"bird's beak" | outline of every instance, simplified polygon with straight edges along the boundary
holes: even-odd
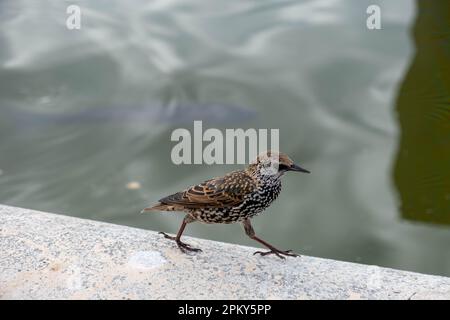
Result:
[[[302,168],[299,166],[295,164],[293,164],[289,167],[289,171],[293,171],[300,172],[309,173],[311,172],[307,170]]]

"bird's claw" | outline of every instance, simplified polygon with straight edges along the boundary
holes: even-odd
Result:
[[[159,232],[159,234],[161,234],[167,239],[174,240],[179,248],[183,253],[186,253],[186,251],[199,252],[203,251],[202,250],[198,248],[194,248],[190,245],[179,240],[176,237],[172,236],[169,235],[164,232]]]
[[[285,250],[287,251],[278,250],[274,249],[276,250],[265,251],[267,252],[259,251],[254,252],[254,255],[259,254],[262,256],[271,255],[269,254],[274,254],[277,256],[282,259],[285,259],[284,255],[285,256],[300,257],[300,255],[294,253],[290,253],[293,251],[291,250]]]
[[[176,240],[176,237],[172,236],[169,235],[164,232],[158,232],[158,234],[162,234],[164,237],[164,238],[172,240]]]
[[[193,252],[202,252],[202,250],[198,248],[194,248],[189,245],[189,244],[178,241],[177,244],[181,251],[186,252],[185,250]]]

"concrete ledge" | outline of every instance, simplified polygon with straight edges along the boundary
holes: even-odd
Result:
[[[265,257],[253,256],[254,248],[240,246],[186,237],[185,241],[203,249],[203,253],[188,255],[182,254],[172,242],[163,240],[157,233],[145,230],[0,205],[0,298],[5,299],[205,299],[450,299],[450,278],[426,275],[384,268],[303,256],[283,261],[275,257]]]

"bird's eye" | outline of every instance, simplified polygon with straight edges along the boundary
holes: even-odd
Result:
[[[279,171],[285,171],[289,169],[289,167],[287,165],[283,164],[279,164]]]
[[[268,168],[272,165],[271,164],[270,162],[267,162],[263,163],[263,165],[264,168]]]

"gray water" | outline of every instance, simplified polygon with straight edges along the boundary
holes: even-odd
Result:
[[[322,0],[314,1],[128,1],[27,1],[0,1],[0,203],[172,233],[176,232],[183,216],[179,213],[155,213],[140,215],[138,211],[162,197],[204,180],[243,167],[236,165],[174,165],[171,161],[171,132],[178,127],[192,130],[194,120],[203,120],[204,128],[275,128],[280,130],[280,149],[312,173],[308,175],[286,174],[281,197],[263,214],[252,221],[258,236],[277,246],[303,254],[450,276],[450,233],[449,50],[448,1],[375,1]],[[246,245],[257,245],[246,237],[240,225],[212,225],[190,224],[186,235]],[[366,7],[377,3],[382,9],[382,30],[366,29]],[[65,25],[68,4],[78,4],[82,9],[81,30],[68,30]]]

